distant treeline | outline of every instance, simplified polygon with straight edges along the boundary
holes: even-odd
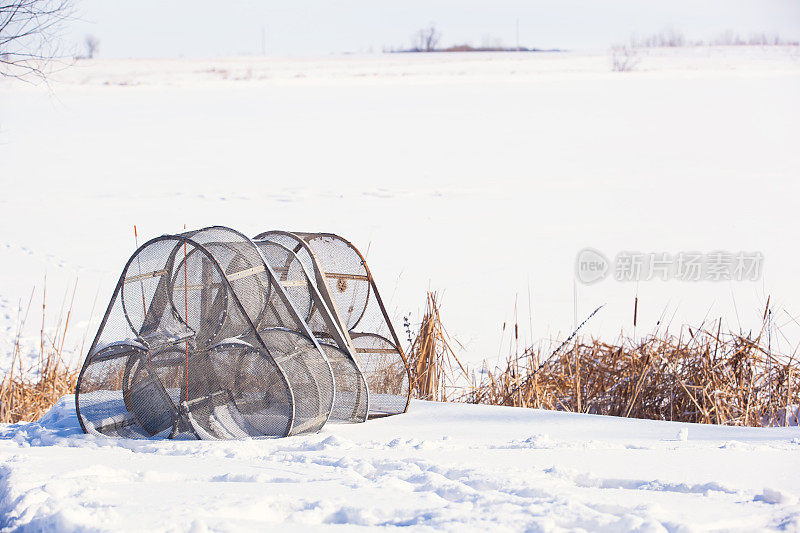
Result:
[[[549,49],[521,47],[476,47],[468,44],[452,45],[446,48],[438,48],[429,50],[416,48],[397,50],[389,50],[390,53],[414,53],[425,52],[429,53],[434,52],[561,52],[565,50],[555,48]]]

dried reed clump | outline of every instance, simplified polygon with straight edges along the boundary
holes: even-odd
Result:
[[[50,352],[43,361],[43,365],[35,373],[39,375],[35,378],[26,377],[21,373],[14,375],[13,370],[4,376],[0,385],[0,423],[15,423],[21,421],[32,421],[37,420],[53,406],[62,396],[73,392],[77,381],[78,372],[70,369],[64,364],[55,352]]]
[[[770,350],[768,308],[761,329],[757,334],[723,333],[720,321],[715,328],[701,329],[684,328],[679,336],[658,333],[636,340],[621,338],[616,342],[606,342],[573,334],[549,354],[531,347],[519,356],[509,356],[503,366],[492,370],[484,367],[477,382],[470,382],[467,372],[460,362],[455,367],[450,360],[458,361],[449,346],[439,313],[439,303],[435,294],[428,294],[426,312],[411,350],[412,389],[417,398],[435,400],[513,406],[672,421],[753,426],[798,425],[800,398],[800,363],[792,357],[777,354]]]
[[[69,326],[72,309],[72,302],[64,315],[63,305],[54,336],[48,335],[44,326],[46,315],[46,289],[44,290],[42,310],[42,327],[40,331],[40,350],[38,359],[32,368],[23,368],[21,338],[30,308],[30,300],[24,316],[19,323],[15,341],[11,367],[0,381],[0,423],[12,423],[37,420],[53,406],[63,395],[72,393],[75,389],[79,372],[65,364],[62,356],[64,352],[64,343]],[[73,289],[73,303],[75,293]]]
[[[416,398],[435,401],[453,400],[452,393],[461,394],[458,384],[460,378],[467,376],[467,370],[458,359],[450,345],[450,338],[441,321],[439,299],[436,292],[428,292],[425,312],[421,321],[419,330],[408,351],[408,362],[410,370],[412,395]]]
[[[509,358],[504,368],[493,371],[484,370],[482,381],[472,388],[465,402],[539,408],[628,417],[701,423],[759,426],[786,425],[794,418],[800,398],[800,365],[795,361],[772,354],[764,345],[762,334],[755,337],[732,333],[721,334],[718,327],[716,334],[707,330],[689,331],[687,338],[671,336],[649,336],[637,342],[621,339],[617,344],[577,337],[564,348],[543,360],[541,351],[528,349],[521,358]]]

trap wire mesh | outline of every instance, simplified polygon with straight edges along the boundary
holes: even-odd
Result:
[[[341,326],[350,347],[366,380],[369,391],[369,415],[373,417],[402,413],[407,410],[410,399],[410,377],[406,358],[365,259],[354,245],[338,235],[327,233],[293,233],[274,230],[257,235],[256,240],[271,240],[280,243],[294,251],[309,272],[313,272],[317,288]]]
[[[291,235],[284,238],[267,239],[255,241],[266,261],[272,268],[298,312],[308,325],[327,357],[333,371],[336,394],[331,420],[345,422],[363,422],[367,418],[369,410],[369,393],[366,381],[345,334],[318,290],[316,283],[298,256],[285,244],[296,245],[297,241],[290,243]]]
[[[230,228],[216,226],[150,240],[137,249],[126,264],[79,375],[75,401],[80,425],[86,433],[125,438],[229,439],[285,436],[320,430],[327,421],[361,422],[370,417],[407,411],[410,394],[407,363],[363,256],[349,242],[331,234],[296,234],[278,231],[262,234],[254,241]]]
[[[291,435],[320,429],[331,415],[334,402],[333,374],[327,358],[254,243],[241,234],[227,228],[215,227],[182,234],[159,237],[142,245],[127,262],[80,373],[76,393],[76,407],[81,428],[88,433],[127,438],[185,438],[220,439]]]

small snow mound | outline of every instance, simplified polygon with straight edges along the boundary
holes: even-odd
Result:
[[[783,490],[772,488],[764,488],[763,492],[755,497],[754,500],[770,504],[795,505],[798,501],[798,498],[794,495]]]
[[[741,441],[731,440],[732,441],[727,441],[720,445],[718,449],[735,450],[739,451],[742,450],[752,450],[753,447]]]
[[[688,440],[689,431],[687,427],[682,427],[679,431],[677,435],[677,440],[683,442],[689,441]]]
[[[257,483],[263,481],[262,477],[258,474],[232,473],[221,474],[210,478],[210,482],[225,482],[248,483]]]
[[[192,522],[189,529],[189,533],[208,533],[209,529],[205,522],[197,519]]]
[[[324,437],[320,435],[314,435],[294,442],[286,449],[291,449],[292,451],[305,452],[329,450],[333,449],[344,448],[352,446],[352,443],[346,439],[335,435]]]
[[[70,429],[79,428],[79,425],[75,408],[75,403],[74,396],[70,394],[62,397],[57,401],[55,405],[48,410],[38,421],[41,426],[50,429]]]
[[[348,440],[343,438],[336,435],[331,435],[323,440],[322,443],[325,448],[345,447],[352,443]]]
[[[553,449],[557,447],[557,443],[546,434],[534,434],[522,440],[512,440],[503,445],[491,446],[491,448],[524,449]]]
[[[350,525],[369,526],[374,524],[374,518],[371,511],[352,507],[343,507],[332,513],[323,520],[323,523],[341,525]]]
[[[424,448],[428,446],[428,443],[419,439],[414,438],[406,439],[395,438],[385,445],[391,448],[418,449]]]

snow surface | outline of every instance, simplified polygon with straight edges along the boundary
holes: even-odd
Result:
[[[123,266],[134,249],[133,224],[138,225],[140,242],[158,235],[216,224],[228,225],[251,235],[273,228],[340,233],[364,251],[399,332],[404,314],[418,322],[427,288],[443,291],[443,321],[465,348],[462,358],[474,365],[506,357],[516,302],[521,346],[567,332],[599,304],[607,304],[584,331],[609,338],[622,330],[632,336],[633,299],[639,294],[637,335],[652,331],[657,321],[694,325],[723,316],[723,329],[758,329],[768,294],[775,312],[774,350],[789,352],[800,342],[800,285],[796,282],[797,248],[793,243],[800,163],[800,47],[726,47],[643,51],[636,72],[611,72],[608,54],[564,53],[520,54],[403,54],[314,58],[261,58],[83,61],[55,75],[47,88],[0,81],[0,369],[8,367],[18,324],[35,289],[23,340],[25,355],[38,351],[44,274],[48,276],[45,331],[51,334],[78,283],[65,349],[81,362]],[[761,281],[732,283],[651,281],[634,284],[607,280],[588,287],[574,282],[575,256],[588,245],[612,257],[618,252],[761,251],[766,271]]]
[[[799,428],[738,428],[639,420],[503,407],[413,402],[407,414],[351,425],[327,425],[320,434],[258,441],[144,441],[104,439],[81,434],[75,415],[72,397],[66,396],[38,422],[0,426],[0,525],[4,530],[117,531],[211,531],[262,530],[279,526],[281,531],[384,529],[406,528],[411,531],[707,531],[800,530],[800,479],[797,474],[800,433]]]
[[[47,276],[46,334],[64,319],[74,282],[78,285],[65,348],[74,363],[82,361],[121,269],[134,247],[132,225],[138,224],[140,242],[160,234],[215,224],[229,225],[252,235],[271,228],[338,232],[364,250],[398,329],[405,313],[418,320],[427,287],[443,290],[444,324],[466,346],[462,358],[474,364],[509,354],[509,325],[516,302],[522,345],[566,331],[601,302],[607,304],[585,330],[598,335],[632,334],[632,299],[639,294],[639,336],[662,319],[676,325],[724,317],[723,329],[758,328],[768,294],[776,312],[775,351],[790,351],[800,340],[794,235],[800,179],[800,53],[797,47],[644,50],[636,72],[613,73],[606,54],[450,54],[329,57],[82,61],[55,76],[47,88],[0,80],[0,370],[8,369],[20,320],[34,291],[22,343],[27,365],[38,349],[45,272]],[[330,425],[321,434],[266,441],[206,442],[113,441],[80,434],[71,397],[66,397],[39,422],[0,426],[0,520],[6,530],[192,530],[399,527],[452,530],[800,530],[799,429],[714,427],[493,407],[413,402],[409,414],[352,426]],[[641,282],[575,285],[574,255],[588,245],[604,252],[761,251],[765,258],[765,277],[758,282],[724,283]]]

